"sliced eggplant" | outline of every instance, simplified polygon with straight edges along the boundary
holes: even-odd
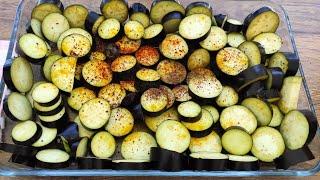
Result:
[[[162,148],[156,147],[152,147],[151,150],[151,159],[154,163],[155,164],[155,168],[160,170],[163,171],[181,171],[187,169],[188,160],[187,156],[186,156],[181,153],[180,153]]]
[[[165,93],[159,89],[157,88],[151,88],[147,90],[143,92],[143,93],[141,96],[140,102],[143,109],[146,114],[150,116],[156,116],[160,114],[165,110],[168,103],[168,99]]]
[[[200,1],[201,2],[193,2],[189,4],[188,5],[186,8],[186,16],[187,16],[195,14],[204,14],[211,18],[212,16],[212,9],[209,3]]]
[[[67,56],[69,56],[79,58],[86,56],[90,52],[91,48],[91,44],[90,40],[86,37],[82,35],[78,34],[71,34],[63,39],[61,43],[61,51]]]
[[[216,57],[216,62],[219,69],[224,73],[228,75],[235,76],[237,75],[248,68],[249,62],[249,60],[247,56],[241,51],[235,48],[231,47],[227,47],[219,51]]]
[[[95,92],[87,88],[83,87],[79,87],[74,89],[70,92],[70,95],[67,100],[69,106],[74,109],[76,110],[80,110],[83,104],[92,99],[96,98],[96,96]]]
[[[225,22],[224,26],[223,27],[224,30],[228,32],[241,32],[243,25],[244,24],[240,21],[235,19],[227,19]]]
[[[129,11],[130,19],[130,20],[135,21],[137,21],[141,23],[144,27],[145,28],[149,26],[150,22],[149,16],[149,12],[148,8],[143,5],[144,4],[138,3],[133,3],[130,7]]]
[[[284,116],[280,126],[280,132],[283,138],[285,144],[288,149],[292,150],[296,150],[303,147],[305,144],[308,138],[309,132],[309,124],[307,118],[304,116],[305,115],[297,110],[292,110]]]
[[[93,137],[91,136],[94,135],[95,132],[84,127],[80,121],[80,119],[78,115],[74,120],[75,124],[76,122],[78,126],[79,136],[81,138],[85,137],[89,138]]]
[[[110,157],[114,154],[116,146],[116,142],[113,136],[109,133],[105,131],[100,131],[93,136],[90,143],[90,148],[93,155],[99,158],[105,159]]]
[[[43,39],[44,39],[44,37],[42,33],[41,26],[41,21],[40,21],[37,19],[33,18],[29,21],[31,22],[27,25],[29,26],[27,30],[27,33],[32,33]]]
[[[51,13],[44,18],[42,22],[42,31],[45,38],[52,42],[55,42],[55,44],[58,40],[60,35],[64,32],[70,28],[67,18],[59,13]]]
[[[217,121],[218,123],[219,117],[220,116],[218,111],[214,106],[210,105],[203,105],[205,106],[201,106],[201,108],[206,110],[209,111],[209,112],[211,115],[215,124]]]
[[[36,155],[37,162],[36,163],[36,167],[43,168],[52,169],[56,169],[69,167],[70,163],[70,155],[66,152],[62,150],[58,149],[46,149],[39,151]]]
[[[57,101],[54,105],[46,107],[44,106],[39,105],[37,102],[34,102],[34,107],[36,114],[43,116],[48,116],[56,114],[61,111],[64,107],[64,105],[62,101],[62,99],[60,96],[59,101]]]
[[[249,67],[251,67],[260,64],[264,64],[266,60],[265,50],[264,49],[261,45],[260,43],[252,41],[246,41],[242,43],[238,46],[238,49],[244,52],[247,56],[249,60]]]
[[[96,34],[98,33],[98,28],[105,19],[104,16],[93,11],[90,11],[86,18],[85,23],[85,27],[87,31],[95,35]]]
[[[77,59],[74,57],[63,57],[54,62],[51,68],[51,77],[53,84],[54,84],[61,90],[67,92],[71,92],[73,88],[75,73]]]
[[[241,156],[233,155],[228,155],[229,157],[229,163],[228,165],[229,169],[239,171],[255,171],[260,169],[260,165],[259,161],[256,157],[248,155]]]
[[[52,13],[58,13],[62,14],[63,6],[63,5],[60,0],[56,0],[53,2],[47,2],[41,3],[34,8],[33,9],[31,15],[31,17],[40,21],[41,22],[43,21],[46,16]]]
[[[83,137],[80,141],[77,147],[76,151],[76,155],[77,159],[79,157],[85,157],[87,155],[88,151],[88,146],[89,142],[88,144],[89,140],[88,137]]]
[[[63,57],[62,56],[54,54],[55,55],[51,55],[47,57],[44,64],[42,68],[44,76],[46,79],[47,80],[51,82],[51,68],[54,63],[55,62],[59,59]]]
[[[171,12],[176,11],[180,12],[181,13],[184,15],[185,14],[185,10],[183,6],[177,2],[176,1],[166,0],[164,1],[154,1],[151,8],[150,13],[150,17],[152,22],[155,23],[161,23],[164,16]]]
[[[10,153],[27,157],[32,157],[37,153],[37,149],[34,147],[19,145],[14,144],[10,144],[2,142],[1,144],[0,142],[0,150]]]
[[[282,45],[282,41],[281,37],[274,33],[262,33],[255,37],[254,37],[253,41],[260,43],[263,48],[265,49],[265,53],[268,54],[272,54],[280,50],[280,49]]]
[[[38,116],[42,125],[49,128],[57,128],[59,133],[65,126],[66,126],[69,119],[65,109],[64,107],[61,111],[56,114],[49,116],[42,116],[40,115]]]
[[[127,91],[135,93],[136,92],[137,92],[136,88],[135,87],[135,81],[128,80],[130,81],[120,81],[120,86]]]
[[[160,55],[157,49],[151,46],[147,45],[140,47],[138,51],[135,52],[135,56],[138,63],[144,66],[152,66],[156,64],[159,60],[160,59]]]
[[[90,42],[91,46],[93,44],[93,40],[92,37],[89,32],[86,31],[80,28],[71,28],[65,31],[60,35],[58,40],[57,43],[57,47],[60,52],[62,52],[62,42],[66,37],[71,35],[73,34],[77,34],[85,36]]]
[[[18,43],[19,45],[19,47],[24,54],[30,58],[29,61],[36,63],[41,62],[43,58],[47,55],[48,50],[46,42],[39,37],[33,34],[28,33],[21,36]]]
[[[42,83],[35,87],[32,93],[32,97],[35,102],[42,106],[51,106],[55,104],[59,101],[60,97],[60,95],[58,87],[51,83]]]
[[[134,55],[123,55],[118,57],[111,63],[111,69],[114,73],[115,79],[124,80],[131,80],[135,77],[132,77],[132,74],[136,74],[135,73],[137,69],[137,61]]]
[[[228,33],[227,38],[228,36],[228,45],[230,45],[232,47],[238,48],[239,45],[246,41],[245,37],[240,33],[238,32],[230,32],[232,33]]]
[[[4,101],[3,107],[3,111],[4,111],[7,117],[14,121],[22,121],[31,120],[33,116],[33,113],[31,105],[27,98],[23,95],[15,92],[12,92],[8,97],[8,99]]]
[[[191,153],[204,152],[219,153],[222,151],[222,147],[221,140],[219,136],[216,132],[212,130],[209,134],[203,137],[191,137],[190,145],[189,146],[189,150]]]
[[[282,122],[283,118],[284,117],[279,108],[279,107],[273,104],[270,104],[270,106],[272,110],[272,117],[271,121],[268,126],[273,127],[275,127],[280,126],[281,122]]]
[[[241,128],[237,127],[232,127],[228,129],[227,129],[225,133],[223,134],[221,138],[222,146],[228,153],[235,155],[244,155],[251,151],[252,145],[252,139],[250,134]]]
[[[216,14],[218,15],[214,15],[214,18],[216,22],[216,26],[221,27],[219,28],[223,28],[226,21],[227,21],[228,17],[228,15],[222,14]]]
[[[279,25],[280,21],[279,15],[268,7],[263,7],[250,14],[245,18],[243,27],[242,31],[246,36],[247,40],[251,40],[258,35],[262,33],[274,33],[277,29]]]
[[[247,98],[241,102],[241,106],[242,105],[246,107],[256,116],[257,120],[259,126],[266,126],[271,122],[272,116],[272,112],[269,105],[265,102],[257,98]]]
[[[254,114],[247,108],[243,106],[239,105],[234,105],[224,109],[221,113],[220,118],[219,120],[222,128],[226,130],[228,128],[233,126],[237,126],[241,127],[246,130],[249,134],[252,134],[255,130],[257,127],[257,120]]]
[[[278,53],[274,53],[270,58],[268,62],[268,68],[280,68],[285,75],[287,71],[289,66],[289,62],[284,54],[280,52],[276,52]]]
[[[212,22],[210,17],[206,15],[202,14],[194,14],[186,17],[182,20],[179,26],[179,34],[186,39],[190,40],[194,40],[196,39],[201,41],[202,40],[207,37],[205,37],[209,32],[210,31]]]
[[[145,160],[149,161],[150,159],[150,152],[152,147],[157,147],[157,143],[154,137],[148,133],[144,132],[134,132],[125,137],[121,145],[121,154],[124,159],[135,160]]]
[[[164,121],[169,120],[167,119],[174,120],[178,121],[179,119],[178,113],[176,109],[177,108],[172,107],[164,112],[158,116],[154,117],[149,116],[145,116],[145,118],[144,120],[146,125],[151,131],[156,132],[157,129],[160,124]]]
[[[36,87],[40,84],[45,83],[47,82],[45,81],[37,81],[39,82],[35,82],[32,87],[30,91],[26,93],[26,96],[30,103],[32,108],[33,108],[33,103],[34,101],[32,95],[33,91],[35,88]]]
[[[281,89],[285,75],[280,68],[276,67],[275,68],[271,68],[267,69],[268,77],[267,81],[266,82],[266,87],[269,89]]]
[[[107,131],[112,135],[116,137],[119,137],[124,136],[128,134],[132,131],[134,124],[134,118],[130,111],[129,110],[125,108],[118,107],[111,110],[111,114],[107,124],[106,123],[105,130]]]
[[[105,52],[106,58],[107,61],[111,61],[120,56],[120,48],[114,43],[108,43],[105,48]]]
[[[279,91],[275,89],[270,89],[268,90],[264,90],[257,92],[256,97],[263,100],[264,101],[271,103],[273,103],[279,101],[281,97],[281,95]]]
[[[177,11],[173,11],[165,15],[162,19],[162,24],[165,32],[168,33],[174,33],[178,31],[179,30],[179,26],[181,22],[184,17],[184,16],[181,12]]]
[[[164,28],[162,24],[153,24],[146,28],[144,34],[143,39],[146,44],[152,45],[156,47],[157,47],[161,41],[165,36]]]
[[[164,149],[176,152],[181,153],[188,149],[190,142],[191,137],[190,134],[185,126],[181,123],[177,121],[171,120],[167,120],[163,122],[162,122],[157,129],[156,134],[156,139],[159,146]]]
[[[166,107],[167,109],[171,108],[174,104],[175,100],[175,96],[171,89],[169,87],[162,85],[160,85],[159,89],[163,91],[164,91],[164,92],[167,96],[168,102]]]
[[[197,68],[190,72],[187,77],[187,83],[190,91],[195,97],[199,97],[201,99],[206,99],[208,100],[217,97],[222,91],[222,86],[220,82],[215,76],[211,70],[204,68]]]
[[[119,170],[147,170],[151,168],[151,162],[147,160],[135,160],[131,159],[129,160],[125,160],[121,159],[123,160],[113,160],[114,169]]]
[[[285,150],[285,144],[283,139],[279,131],[271,127],[259,127],[252,135],[253,145],[251,151],[252,154],[260,160],[264,162],[271,162],[283,154]]]
[[[33,121],[29,120],[16,124],[12,129],[11,134],[12,139],[15,144],[22,145],[26,145],[26,146],[34,143],[40,138],[42,133],[42,129],[41,126]]]
[[[144,27],[140,22],[131,20],[129,21],[127,21],[124,26],[124,32],[125,34],[129,39],[138,40],[142,38],[144,34]]]
[[[128,16],[128,5],[125,0],[119,0],[115,1],[109,0],[104,0],[101,2],[100,9],[102,13],[106,19],[110,18],[114,18],[118,20],[121,23],[125,22],[127,20]]]
[[[219,153],[205,152],[198,152],[196,153],[192,153],[190,154],[189,163],[191,169],[193,170],[204,171],[202,170],[211,171],[221,171],[226,169],[227,168],[228,160],[228,155],[223,154]]]
[[[121,55],[122,54],[130,54],[136,52],[139,48],[141,44],[141,40],[132,40],[127,37],[128,36],[124,36],[119,40],[115,43],[119,48],[120,50]]]
[[[284,77],[283,85],[280,92],[281,94],[281,98],[278,103],[278,106],[283,113],[288,113],[289,111],[297,109],[298,105],[298,101],[300,92],[300,90],[302,83],[302,77],[298,76],[289,76],[285,78]]]
[[[197,123],[202,117],[202,110],[199,104],[196,103],[192,101],[185,101],[187,102],[182,102],[182,103],[178,105],[177,110],[181,120],[187,122],[193,122]],[[185,126],[187,127],[186,124]],[[207,113],[206,111],[205,113]]]
[[[236,81],[234,82],[235,86],[236,87],[238,92],[252,84],[258,81],[264,80],[268,78],[268,74],[266,69],[264,65],[260,64],[254,66],[252,66],[238,74],[237,78],[236,76]]]
[[[53,142],[57,135],[57,129],[55,128],[48,128],[42,125],[40,125],[42,129],[42,133],[40,137],[37,141],[32,144],[33,147],[43,147],[51,143],[52,142]]]
[[[85,26],[85,21],[89,13],[87,8],[80,4],[73,4],[64,9],[63,14],[67,19],[69,23],[71,28],[84,28]]]
[[[288,68],[286,74],[286,76],[295,76],[297,73],[300,65],[300,61],[299,57],[296,57],[298,56],[291,53],[284,53],[284,56],[285,54],[287,61],[288,59]]]
[[[119,40],[122,36],[123,32],[123,28],[118,20],[114,18],[108,18],[110,19],[105,19],[100,25],[98,28],[98,33],[100,38],[105,39],[112,41]]]
[[[209,52],[206,49],[200,48],[193,51],[188,58],[188,60],[187,64],[188,70],[192,71],[193,70],[197,68],[206,68],[210,63],[210,56]]]
[[[180,36],[175,34],[169,34],[164,38],[159,47],[161,53],[167,58],[175,60],[181,59],[185,57],[189,50],[188,45],[184,39]]]
[[[92,86],[97,87],[101,87],[105,86],[111,82],[112,80],[112,73],[110,65],[104,61],[96,60],[89,60],[84,66],[82,70],[82,75],[85,81]]]
[[[187,72],[185,67],[179,62],[172,60],[163,60],[157,64],[157,72],[159,73],[161,80],[162,81],[167,84],[174,85],[179,84],[184,81],[187,75]]]
[[[216,97],[216,102],[218,106],[223,107],[228,107],[237,104],[239,99],[238,93],[231,87],[229,86],[224,86],[221,92],[217,98]]]
[[[175,101],[178,102],[185,102],[191,100],[192,98],[189,94],[188,86],[186,85],[179,85],[175,86],[172,90],[175,96]]]
[[[307,119],[309,124],[309,133],[308,138],[306,143],[309,144],[314,138],[317,133],[317,132],[319,125],[319,124],[315,115],[314,112],[313,112],[309,110],[299,110],[300,112],[304,114],[304,115]]]
[[[15,57],[10,66],[5,65],[3,69],[3,72],[4,80],[6,84],[10,89],[14,91],[18,91],[23,93],[27,92],[32,88],[33,82],[34,77],[33,76],[32,68],[30,64],[27,60],[22,57]]]
[[[78,168],[83,169],[114,169],[113,164],[111,159],[102,159],[94,157],[78,157],[77,160]]]
[[[148,89],[151,88],[158,88],[160,84],[160,78],[161,78],[159,74],[156,70],[144,68],[143,68],[138,71],[137,70],[136,76],[137,80],[135,84],[137,91],[143,92]]]
[[[193,136],[192,133],[193,131],[198,132],[202,132],[209,129],[214,123],[213,117],[211,116],[210,112],[205,109],[201,109],[201,117],[198,121],[194,122],[184,122],[184,119],[182,119],[182,122],[185,127],[190,131],[191,136]],[[181,105],[180,103],[179,107]],[[179,108],[178,111],[179,113]]]
[[[99,129],[105,125],[107,123],[111,113],[111,108],[109,104],[106,100],[100,98],[96,98],[88,101],[84,104],[82,106],[80,110],[79,109],[79,114],[80,122],[86,127],[90,129]]]
[[[223,48],[227,45],[228,40],[227,35],[224,30],[218,27],[214,26],[212,26],[208,35],[207,38],[200,42],[200,46],[205,49],[209,51],[215,51],[219,50]]]

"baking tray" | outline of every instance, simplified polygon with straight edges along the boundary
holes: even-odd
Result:
[[[271,164],[263,164],[260,171],[185,171],[177,172],[166,172],[155,170],[123,170],[119,171],[113,170],[80,170],[73,167],[66,169],[53,170],[41,169],[34,169],[7,162],[12,154],[0,152],[0,175],[5,176],[310,176],[320,171],[320,147],[319,128],[317,134],[309,146],[315,157],[315,159],[289,168],[288,170],[278,170]],[[283,39],[283,45],[281,51],[287,53],[293,58],[299,58],[288,16],[283,7],[272,2],[268,1],[253,1],[249,0],[245,1],[204,0],[211,4],[214,14],[222,13],[227,14],[232,18],[242,20],[250,13],[263,6],[269,6],[279,14],[281,22],[277,32]],[[25,33],[27,24],[30,19],[31,11],[37,4],[39,0],[21,0],[17,8],[16,15],[10,40],[9,48],[5,64],[10,64],[13,57],[17,56],[16,49],[17,41],[21,35]],[[0,138],[1,142],[11,142],[10,130],[14,122],[6,118],[2,110],[2,102],[9,92],[2,78],[0,86],[1,107],[0,124],[1,129],[0,134]],[[303,86],[300,92],[299,105],[299,109],[306,109],[311,110],[315,115],[315,110],[305,78],[301,64],[297,75],[303,76]],[[62,0],[65,7],[71,4],[79,3],[84,5],[89,9],[99,12],[100,0]],[[144,0],[128,0],[129,5],[135,2],[139,2],[150,8],[152,0],[142,1]],[[36,81],[41,79],[40,66],[33,66]],[[184,6],[196,0],[182,0],[180,1]],[[141,123],[136,129],[148,131]]]

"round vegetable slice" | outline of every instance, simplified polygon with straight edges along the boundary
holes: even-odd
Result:
[[[105,159],[110,157],[114,154],[116,146],[116,142],[113,136],[109,133],[105,131],[100,131],[93,136],[90,143],[91,153],[92,151],[93,155],[99,158]]]
[[[252,139],[250,135],[244,130],[243,130],[240,128],[235,127],[235,128],[226,129],[228,130],[222,135],[221,140],[223,148],[228,152],[234,155],[244,155],[251,151],[252,145]]]
[[[134,124],[134,119],[130,111],[124,108],[115,108],[111,110],[111,112],[110,117],[107,124],[106,123],[105,130],[107,131],[114,136],[119,137],[129,134],[133,128]]]

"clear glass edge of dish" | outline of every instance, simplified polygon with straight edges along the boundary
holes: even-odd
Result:
[[[0,176],[175,176],[179,177],[184,176],[204,176],[211,177],[209,176],[224,177],[233,177],[256,176],[310,176],[315,174],[320,171],[320,161],[318,161],[316,165],[310,169],[300,170],[271,170],[249,171],[205,171],[201,172],[193,171],[167,172],[156,170],[92,170],[76,169],[72,170],[66,169],[55,170],[39,169],[17,169],[1,166],[0,169]],[[17,31],[22,11],[22,7],[25,0],[20,0],[20,1],[16,10],[16,14],[10,38],[10,41],[6,58],[6,62],[3,64],[10,63],[12,57],[13,51],[17,36]],[[295,54],[297,58],[299,58],[299,54],[295,43],[294,36],[289,18],[287,13],[283,6],[277,4],[269,0],[261,0],[268,2],[273,3],[273,5],[279,6],[284,13],[286,22],[289,30],[290,40]],[[299,72],[303,80],[303,88],[306,94],[310,110],[316,115],[315,107],[312,101],[311,95],[305,77],[302,65],[300,62],[299,68]],[[0,96],[2,100],[5,86],[4,81],[2,76],[0,84]],[[318,127],[317,136],[320,135],[319,129]]]

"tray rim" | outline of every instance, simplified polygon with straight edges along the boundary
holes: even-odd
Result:
[[[310,169],[300,170],[270,170],[248,171],[190,171],[168,172],[156,170],[110,170],[106,169],[104,170],[90,169],[86,170],[82,169],[61,169],[57,170],[39,169],[16,169],[2,166],[0,162],[0,176],[114,176],[160,176],[193,177],[197,176],[208,177],[242,177],[269,176],[310,176],[320,172],[320,161],[318,161],[316,165]],[[20,20],[23,5],[26,0],[20,0],[16,10],[16,13],[10,38],[10,41],[6,58],[4,65],[11,63],[12,59],[13,49],[17,39],[17,33],[18,27]],[[286,21],[289,32],[290,39],[292,47],[293,48],[295,57],[299,59],[299,54],[296,45],[292,28],[289,17],[286,11],[283,6],[276,3],[270,0],[261,0],[267,2],[279,7],[283,11]],[[310,109],[317,118],[315,109],[310,92],[305,77],[304,73],[303,68],[299,61],[299,71],[301,78],[302,76],[304,90],[307,97],[308,104]],[[6,86],[2,77],[0,84],[0,95],[1,99],[3,99],[5,87]],[[320,127],[317,131],[317,136],[320,136]],[[226,0],[229,1],[235,1],[233,0]],[[249,1],[254,1],[252,0],[246,0]]]

